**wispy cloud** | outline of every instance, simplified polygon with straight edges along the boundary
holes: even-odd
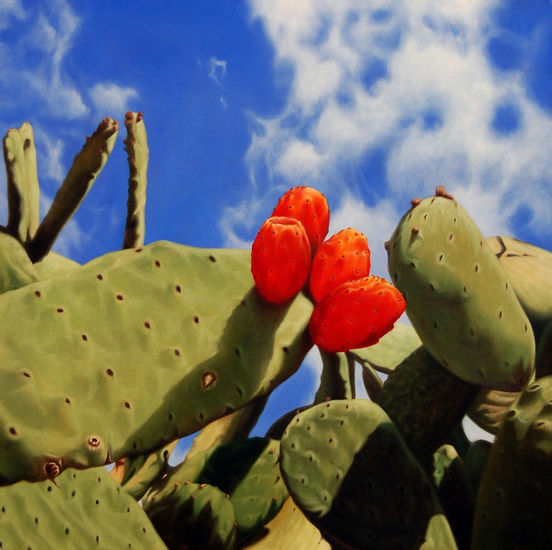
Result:
[[[21,20],[26,18],[26,13],[23,8],[22,4],[20,0],[0,0],[0,31],[1,31],[8,27],[11,23],[11,19],[13,18]]]
[[[138,91],[131,87],[123,87],[111,82],[105,83],[98,83],[93,86],[90,91],[90,96],[95,107],[98,112],[102,113],[102,116],[109,115],[115,117],[119,116],[129,110],[130,101],[139,97]]]
[[[369,3],[312,1],[298,3],[290,1],[250,0],[252,17],[260,20],[274,48],[276,74],[281,70],[292,74],[286,104],[279,115],[267,120],[256,116],[250,148],[245,159],[252,175],[251,204],[266,214],[284,187],[309,183],[322,189],[333,203],[349,209],[356,200],[362,212],[369,197],[370,206],[365,213],[391,229],[414,196],[430,195],[436,185],[446,185],[467,208],[486,234],[520,231],[513,223],[521,209],[527,212],[525,230],[551,231],[552,225],[550,202],[541,200],[552,182],[552,158],[548,152],[552,136],[552,118],[530,96],[519,71],[500,72],[489,61],[486,45],[493,27],[492,10],[498,3],[475,0],[445,6],[433,0],[410,3],[399,0],[381,0]],[[379,180],[366,167],[367,157],[384,150],[383,171]],[[363,184],[348,180],[348,173],[363,172]],[[392,224],[378,214],[383,210],[392,217]]]
[[[208,62],[208,70],[209,68],[208,77],[211,79],[218,85],[221,86],[224,78],[226,74],[227,64],[227,60],[218,59],[215,57],[211,57]]]

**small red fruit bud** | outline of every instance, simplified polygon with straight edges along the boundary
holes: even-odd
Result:
[[[319,191],[313,188],[305,186],[298,186],[290,189],[280,198],[271,216],[280,216],[291,217],[299,220],[304,226],[311,247],[312,255],[322,243],[328,231],[330,214],[328,204],[325,196]]]
[[[311,295],[315,302],[319,301],[331,291],[346,281],[359,279],[369,275],[370,267],[370,252],[367,239],[362,233],[350,228],[341,231],[331,237],[321,245],[313,259],[309,283]]]
[[[331,352],[342,352],[375,344],[383,336],[392,329],[395,322],[402,314],[406,306],[405,300],[399,290],[384,279],[374,276],[370,276],[358,280],[345,282],[327,295],[315,305],[309,325],[310,336],[313,341],[322,351]]]
[[[311,259],[311,251],[306,232],[301,222],[296,219],[285,217],[270,217],[262,225],[252,245],[251,260],[251,271],[258,291],[266,301],[277,304],[283,303],[295,296],[303,287],[307,281]]]

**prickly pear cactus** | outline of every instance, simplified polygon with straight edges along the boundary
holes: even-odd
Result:
[[[530,320],[535,323],[545,323],[552,320],[552,252],[506,236],[495,236],[486,240],[507,275],[521,304]]]
[[[512,286],[481,233],[462,206],[439,188],[436,196],[413,202],[413,206],[404,216],[387,244],[390,274],[407,301],[407,314],[428,351],[446,368],[459,377],[473,384],[509,391],[517,391],[525,387],[532,375],[534,367],[535,343],[531,325],[517,298]]]
[[[158,495],[154,500],[150,501],[146,511],[157,531],[171,550],[194,550],[198,548],[204,548],[212,550],[224,550],[234,548],[236,529],[233,506],[230,502],[229,497],[217,488],[213,486],[188,482],[183,484],[171,484],[163,493]]]
[[[137,502],[114,482],[104,467],[83,471],[67,470],[54,482],[48,480],[36,483],[21,482],[10,486],[0,488],[0,548],[7,550],[23,549],[57,550],[61,548],[76,549],[96,548],[109,550],[117,548],[162,550],[166,548],[147,516]]]
[[[428,352],[425,347],[421,346],[410,355],[390,374],[376,400],[394,422],[414,455],[426,467],[432,461],[432,457],[437,448],[444,443],[451,432],[461,421],[477,392],[477,388],[455,376],[442,367]]]
[[[536,381],[522,393],[510,409],[490,453],[480,484],[474,519],[473,550],[496,548],[511,548],[524,549],[548,548],[552,539],[552,525],[550,521],[550,495],[552,491],[552,391],[552,376],[547,376]]]
[[[396,428],[382,409],[371,401],[356,399],[331,401],[319,404],[297,415],[290,424],[281,440],[281,466],[284,479],[294,500],[306,515],[327,537],[347,547],[360,549],[427,548],[455,549],[456,545],[431,483],[418,463],[405,444]]]
[[[46,479],[71,466],[85,467],[104,464],[132,454],[142,454],[189,433],[267,393],[296,370],[311,345],[305,331],[313,305],[301,293],[288,305],[277,307],[264,303],[255,291],[249,271],[249,252],[244,250],[208,250],[161,242],[108,254],[61,277],[35,283],[5,295],[0,305],[4,326],[0,339],[0,402],[0,447],[2,454],[0,477],[4,483],[25,479]],[[43,344],[39,347],[29,345],[29,333]]]

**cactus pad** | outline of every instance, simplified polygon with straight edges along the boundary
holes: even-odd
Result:
[[[0,315],[5,324],[0,339],[0,454],[0,481],[7,483],[23,479],[35,480],[55,476],[67,466],[86,467],[103,464],[125,456],[147,453],[183,436],[271,391],[298,368],[311,345],[305,330],[313,307],[309,300],[301,294],[284,307],[264,303],[255,291],[249,271],[249,252],[245,250],[207,250],[160,242],[143,247],[110,253],[61,277],[38,282],[1,296]]]
[[[506,275],[477,227],[462,207],[451,196],[436,196],[417,202],[403,218],[387,245],[390,274],[407,301],[407,314],[427,349],[442,365],[461,378],[473,384],[516,392],[526,386],[532,375],[534,366],[535,344],[531,326]]]
[[[474,519],[473,550],[496,548],[532,549],[552,547],[552,525],[550,521],[550,495],[552,491],[552,479],[550,472],[552,461],[552,375],[537,380],[519,396],[508,412],[490,453],[480,484]]]
[[[21,548],[47,550],[66,548],[109,550],[114,548],[162,550],[166,548],[146,515],[136,501],[116,484],[104,467],[82,471],[68,469],[56,480],[56,484],[49,480],[36,483],[22,482],[0,489],[0,548],[8,550]]]
[[[318,404],[297,415],[288,427],[281,441],[281,466],[284,479],[294,500],[309,519],[328,537],[349,547],[365,549],[414,548],[428,547],[439,538],[436,548],[456,548],[453,536],[440,508],[431,483],[385,412],[373,402],[361,399],[332,401]]]

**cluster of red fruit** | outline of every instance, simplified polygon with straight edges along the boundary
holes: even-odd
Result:
[[[374,344],[391,329],[404,310],[406,305],[401,293],[383,278],[369,275],[370,267],[370,252],[366,236],[350,227],[341,231],[324,241],[329,227],[329,209],[325,196],[316,189],[302,186],[290,189],[280,199],[272,214],[261,227],[252,245],[251,271],[259,293],[268,302],[280,304],[289,300],[308,284],[308,289],[315,305],[309,324],[309,330],[312,340],[321,350],[329,352],[345,351]]]

